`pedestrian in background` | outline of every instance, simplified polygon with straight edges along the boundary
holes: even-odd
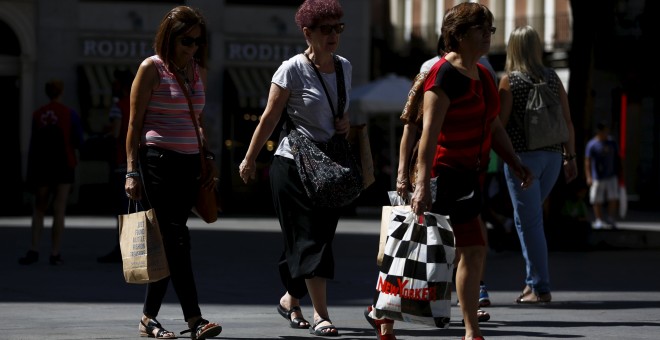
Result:
[[[556,72],[545,67],[543,63],[543,46],[537,32],[530,26],[523,26],[515,29],[511,32],[508,43],[505,67],[506,74],[500,79],[499,90],[501,105],[500,117],[512,142],[517,155],[525,165],[530,167],[536,178],[530,187],[524,188],[519,185],[519,181],[510,166],[505,165],[504,170],[510,197],[514,211],[514,219],[526,265],[525,288],[515,301],[521,305],[551,302],[551,291],[548,258],[548,249],[544,227],[544,202],[553,188],[563,167],[566,184],[577,178],[577,169],[575,157],[575,137],[566,92]],[[528,94],[534,87],[513,71],[519,71],[535,82],[545,81],[560,100],[564,118],[569,131],[569,140],[562,144],[555,144],[532,150],[528,149],[523,124]]]
[[[342,7],[337,0],[305,0],[295,14],[295,22],[303,34],[308,47],[304,52],[284,61],[274,74],[266,107],[253,135],[247,152],[239,167],[240,175],[245,183],[255,178],[256,160],[258,154],[284,114],[289,116],[287,128],[295,128],[299,133],[316,142],[326,142],[335,134],[347,134],[350,128],[348,113],[349,93],[351,88],[352,66],[348,60],[335,54],[344,28]],[[310,333],[321,336],[338,336],[339,332],[329,317],[326,287],[327,281],[334,278],[333,240],[342,210],[338,208],[326,208],[313,205],[305,191],[296,166],[285,130],[283,131],[270,168],[270,177],[273,200],[284,238],[284,251],[280,258],[279,269],[281,278],[286,291],[280,299],[277,309],[291,327],[309,329]],[[305,319],[300,307],[300,300],[309,294],[314,309],[312,325]],[[346,102],[342,118],[334,118],[333,112],[343,96]],[[345,92],[340,95],[336,80],[340,71],[338,63],[342,64]],[[322,80],[317,75],[314,67],[320,71]],[[289,125],[291,120],[295,126]]]
[[[594,215],[594,221],[592,225],[593,229],[601,229],[607,224],[612,228],[616,228],[616,215],[618,210],[619,194],[619,188],[618,181],[621,170],[621,160],[619,154],[618,144],[610,134],[610,130],[607,122],[602,121],[597,124],[596,133],[593,138],[588,141],[585,151],[585,160],[584,169],[587,184],[590,186],[589,197],[589,201],[592,206]],[[607,204],[607,215],[603,215],[603,205]]]
[[[45,91],[50,101],[32,113],[32,129],[28,154],[27,177],[27,184],[34,197],[31,228],[31,245],[25,256],[19,259],[19,263],[23,265],[29,265],[38,261],[41,236],[44,226],[44,218],[52,200],[53,218],[51,236],[51,249],[49,259],[50,265],[59,265],[63,263],[61,255],[62,238],[65,227],[65,218],[68,198],[75,176],[75,170],[78,163],[77,150],[83,142],[83,131],[78,113],[61,102],[64,89],[63,81],[55,79],[48,81],[45,85]]]
[[[218,173],[211,151],[205,151],[205,159],[212,164],[213,172],[208,178],[200,178],[201,169],[199,144],[187,99],[189,95],[194,107],[194,119],[198,120],[197,126],[201,126],[207,83],[207,23],[199,11],[187,6],[177,6],[168,12],[161,21],[154,40],[155,55],[147,58],[140,64],[130,93],[130,114],[126,142],[127,172],[125,176],[125,192],[130,200],[142,200],[142,204],[154,208],[162,236],[170,273],[169,277],[147,284],[142,316],[139,326],[139,335],[167,340],[177,336],[166,329],[156,320],[171,280],[189,329],[192,339],[205,339],[219,335],[223,327],[203,318],[200,310],[191,257],[190,232],[186,224],[200,188],[200,180],[205,187],[217,186]],[[206,146],[205,132],[201,127],[198,131]]]

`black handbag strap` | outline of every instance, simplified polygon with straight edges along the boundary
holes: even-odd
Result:
[[[335,112],[333,103],[320,72],[307,53],[305,51],[304,55],[309,61],[311,65],[318,77],[322,85],[330,106],[334,118],[338,116],[342,118],[346,102],[346,96],[344,76],[342,64],[339,58],[335,54],[333,57],[335,68],[338,97],[338,113]],[[293,122],[285,107],[286,119],[287,119],[286,130],[288,134],[294,126]]]
[[[333,55],[333,58],[335,66],[336,81],[337,85],[338,103],[338,110],[336,113],[331,98],[327,89],[323,78],[320,72],[314,63],[309,57],[308,53],[306,51],[304,54],[307,59],[316,73],[322,85],[329,102],[329,104],[333,114],[333,117],[343,117],[344,110],[346,102],[346,97],[344,77],[343,69],[342,64],[337,55]]]
[[[193,124],[195,128],[198,145],[199,149],[200,149],[200,153],[203,153],[203,143],[201,137],[199,133],[199,127],[198,122],[195,116],[194,109],[191,99],[188,92],[187,86],[181,80],[176,74],[175,77],[179,85],[182,92],[186,98],[188,105],[191,118]],[[193,88],[195,84],[191,84],[191,88]],[[194,67],[192,72],[195,72]]]
[[[204,146],[203,141],[200,135],[200,131],[201,117],[199,124],[197,119],[194,112],[194,108],[190,97],[187,88],[183,82],[175,74],[175,79],[176,79],[181,89],[187,100],[191,119],[194,126],[199,149],[201,166],[201,171],[204,171],[205,159],[206,156],[204,150]],[[194,82],[193,84],[190,86],[194,86]]]

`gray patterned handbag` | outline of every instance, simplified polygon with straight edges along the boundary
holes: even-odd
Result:
[[[344,135],[334,135],[327,143],[318,143],[311,140],[300,133],[294,128],[292,120],[288,116],[288,124],[290,128],[288,136],[291,149],[299,174],[308,196],[316,206],[334,208],[342,207],[350,204],[359,196],[363,188],[361,169],[349,142]],[[337,75],[337,83],[339,98],[338,113],[335,112],[324,82],[314,64],[310,62],[317,73],[327,95],[334,116],[342,114],[346,100],[343,73],[340,60],[335,55],[335,71]]]

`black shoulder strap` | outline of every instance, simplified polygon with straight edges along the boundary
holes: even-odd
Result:
[[[334,117],[342,117],[343,115],[346,102],[346,94],[344,78],[343,67],[341,62],[337,55],[333,55],[333,59],[335,64],[335,69],[337,86],[338,100],[338,112],[335,113],[333,104],[330,96],[328,92],[324,81],[319,71],[306,53],[303,54],[306,56],[312,67],[315,71],[323,87]],[[287,133],[293,128],[294,124],[288,113],[286,106],[284,109],[284,114],[286,114],[286,129]]]
[[[338,98],[338,114],[340,118],[342,117],[344,112],[346,101],[346,95],[344,75],[343,68],[342,64],[338,56],[334,55],[335,69],[337,86]]]
[[[343,115],[346,102],[346,93],[345,89],[344,76],[342,64],[337,55],[333,55],[335,67],[336,80],[337,84],[338,104],[338,110],[336,113],[331,98],[327,89],[324,81],[319,71],[316,66],[313,62],[309,57],[307,53],[303,53],[310,63],[312,67],[315,71],[322,85],[328,99],[330,107],[334,117],[339,117],[340,119]]]

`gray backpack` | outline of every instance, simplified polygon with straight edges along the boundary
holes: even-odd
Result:
[[[545,80],[535,84],[526,74],[517,71],[510,73],[519,77],[524,81],[532,85],[532,88],[529,92],[526,105],[526,110],[522,124],[523,129],[526,137],[528,150],[533,150],[553,145],[567,142],[569,138],[569,133],[567,125],[563,115],[562,109],[559,97],[555,94]],[[549,79],[549,69],[545,70],[545,79]]]

